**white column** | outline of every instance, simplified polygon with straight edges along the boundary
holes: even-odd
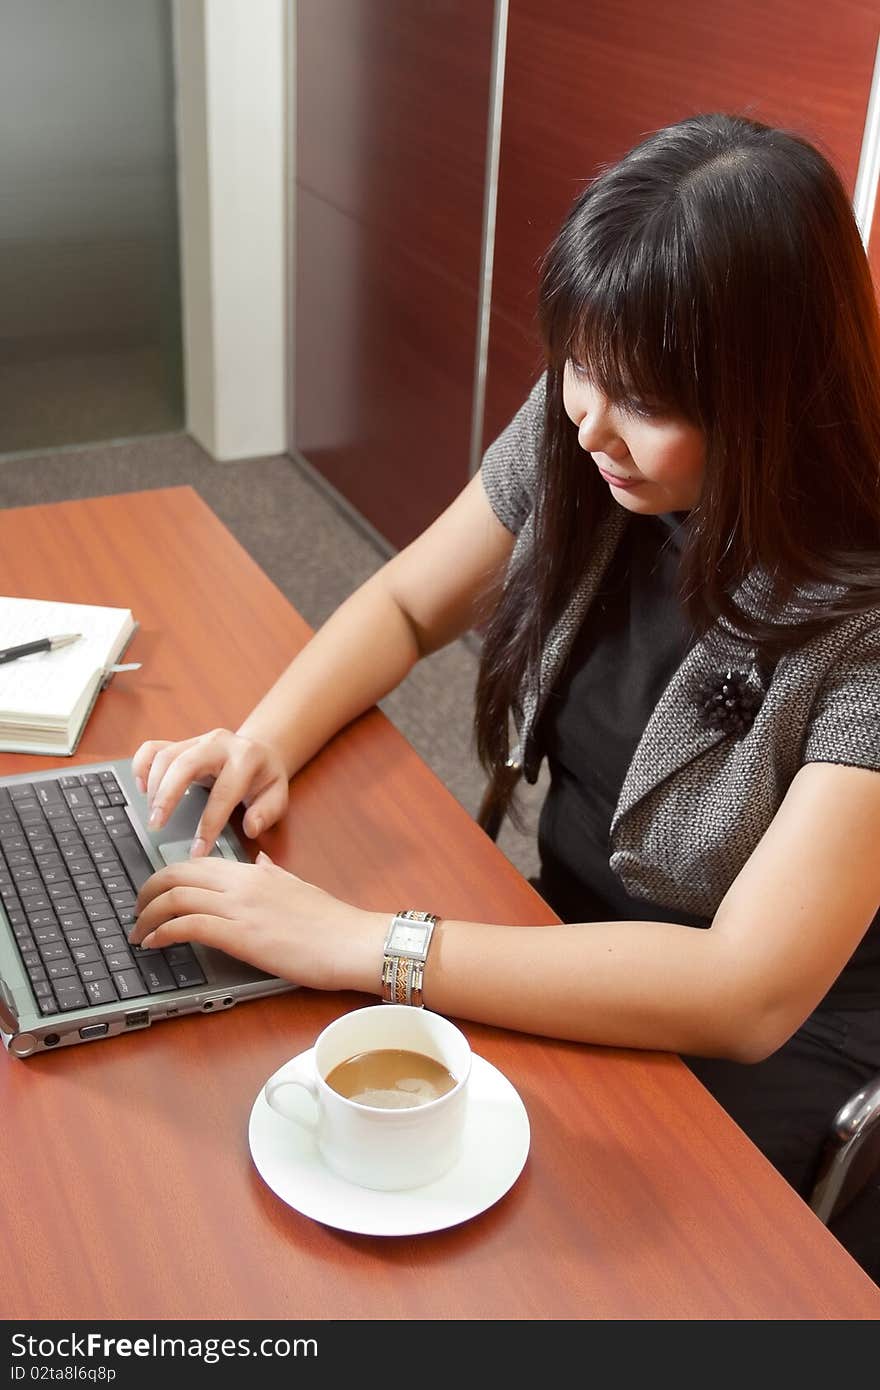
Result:
[[[880,173],[880,39],[878,39],[871,87],[860,153],[860,159],[853,201],[854,213],[861,232],[863,243],[867,250],[871,234]]]
[[[184,360],[187,430],[220,462],[286,451],[286,190],[285,186],[286,50],[284,0],[174,0],[175,25]]]

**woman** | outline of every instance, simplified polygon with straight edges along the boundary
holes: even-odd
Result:
[[[540,821],[541,893],[569,926],[526,927],[439,920],[424,968],[424,1002],[443,1013],[590,1043],[678,1051],[799,1192],[809,1190],[822,1137],[837,1106],[880,1065],[880,343],[871,277],[845,191],[827,162],[803,140],[740,118],[701,115],[652,135],[595,180],[574,205],[543,265],[540,302],[548,370],[457,501],[338,610],[234,734],[221,729],[180,743],[145,743],[134,756],[158,828],[192,780],[214,781],[192,861],[160,871],[142,890],[133,941],[150,947],[197,939],[312,987],[378,993],[389,914],[362,912],[259,857],[255,866],[203,858],[236,803],[245,802],[244,831],[253,837],[285,813],[288,781],[337,730],[396,686],[416,661],[487,618],[477,702],[477,744],[491,778],[492,815],[504,813],[519,764],[531,781],[546,755],[552,780]],[[519,729],[519,749],[509,748],[510,716]]]

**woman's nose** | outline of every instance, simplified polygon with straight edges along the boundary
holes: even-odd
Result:
[[[584,404],[580,419],[577,421],[578,441],[581,448],[588,452],[606,452],[606,445],[617,437],[608,402],[602,397],[594,394],[588,402]]]

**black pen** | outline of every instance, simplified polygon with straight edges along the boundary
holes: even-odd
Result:
[[[45,651],[50,651],[74,642],[80,639],[82,634],[75,633],[43,638],[8,648],[0,651],[0,664],[6,663],[27,655]]]

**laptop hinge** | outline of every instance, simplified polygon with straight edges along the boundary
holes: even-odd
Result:
[[[4,979],[0,976],[0,1029],[13,1035],[19,1031],[19,1014],[12,994]]]

